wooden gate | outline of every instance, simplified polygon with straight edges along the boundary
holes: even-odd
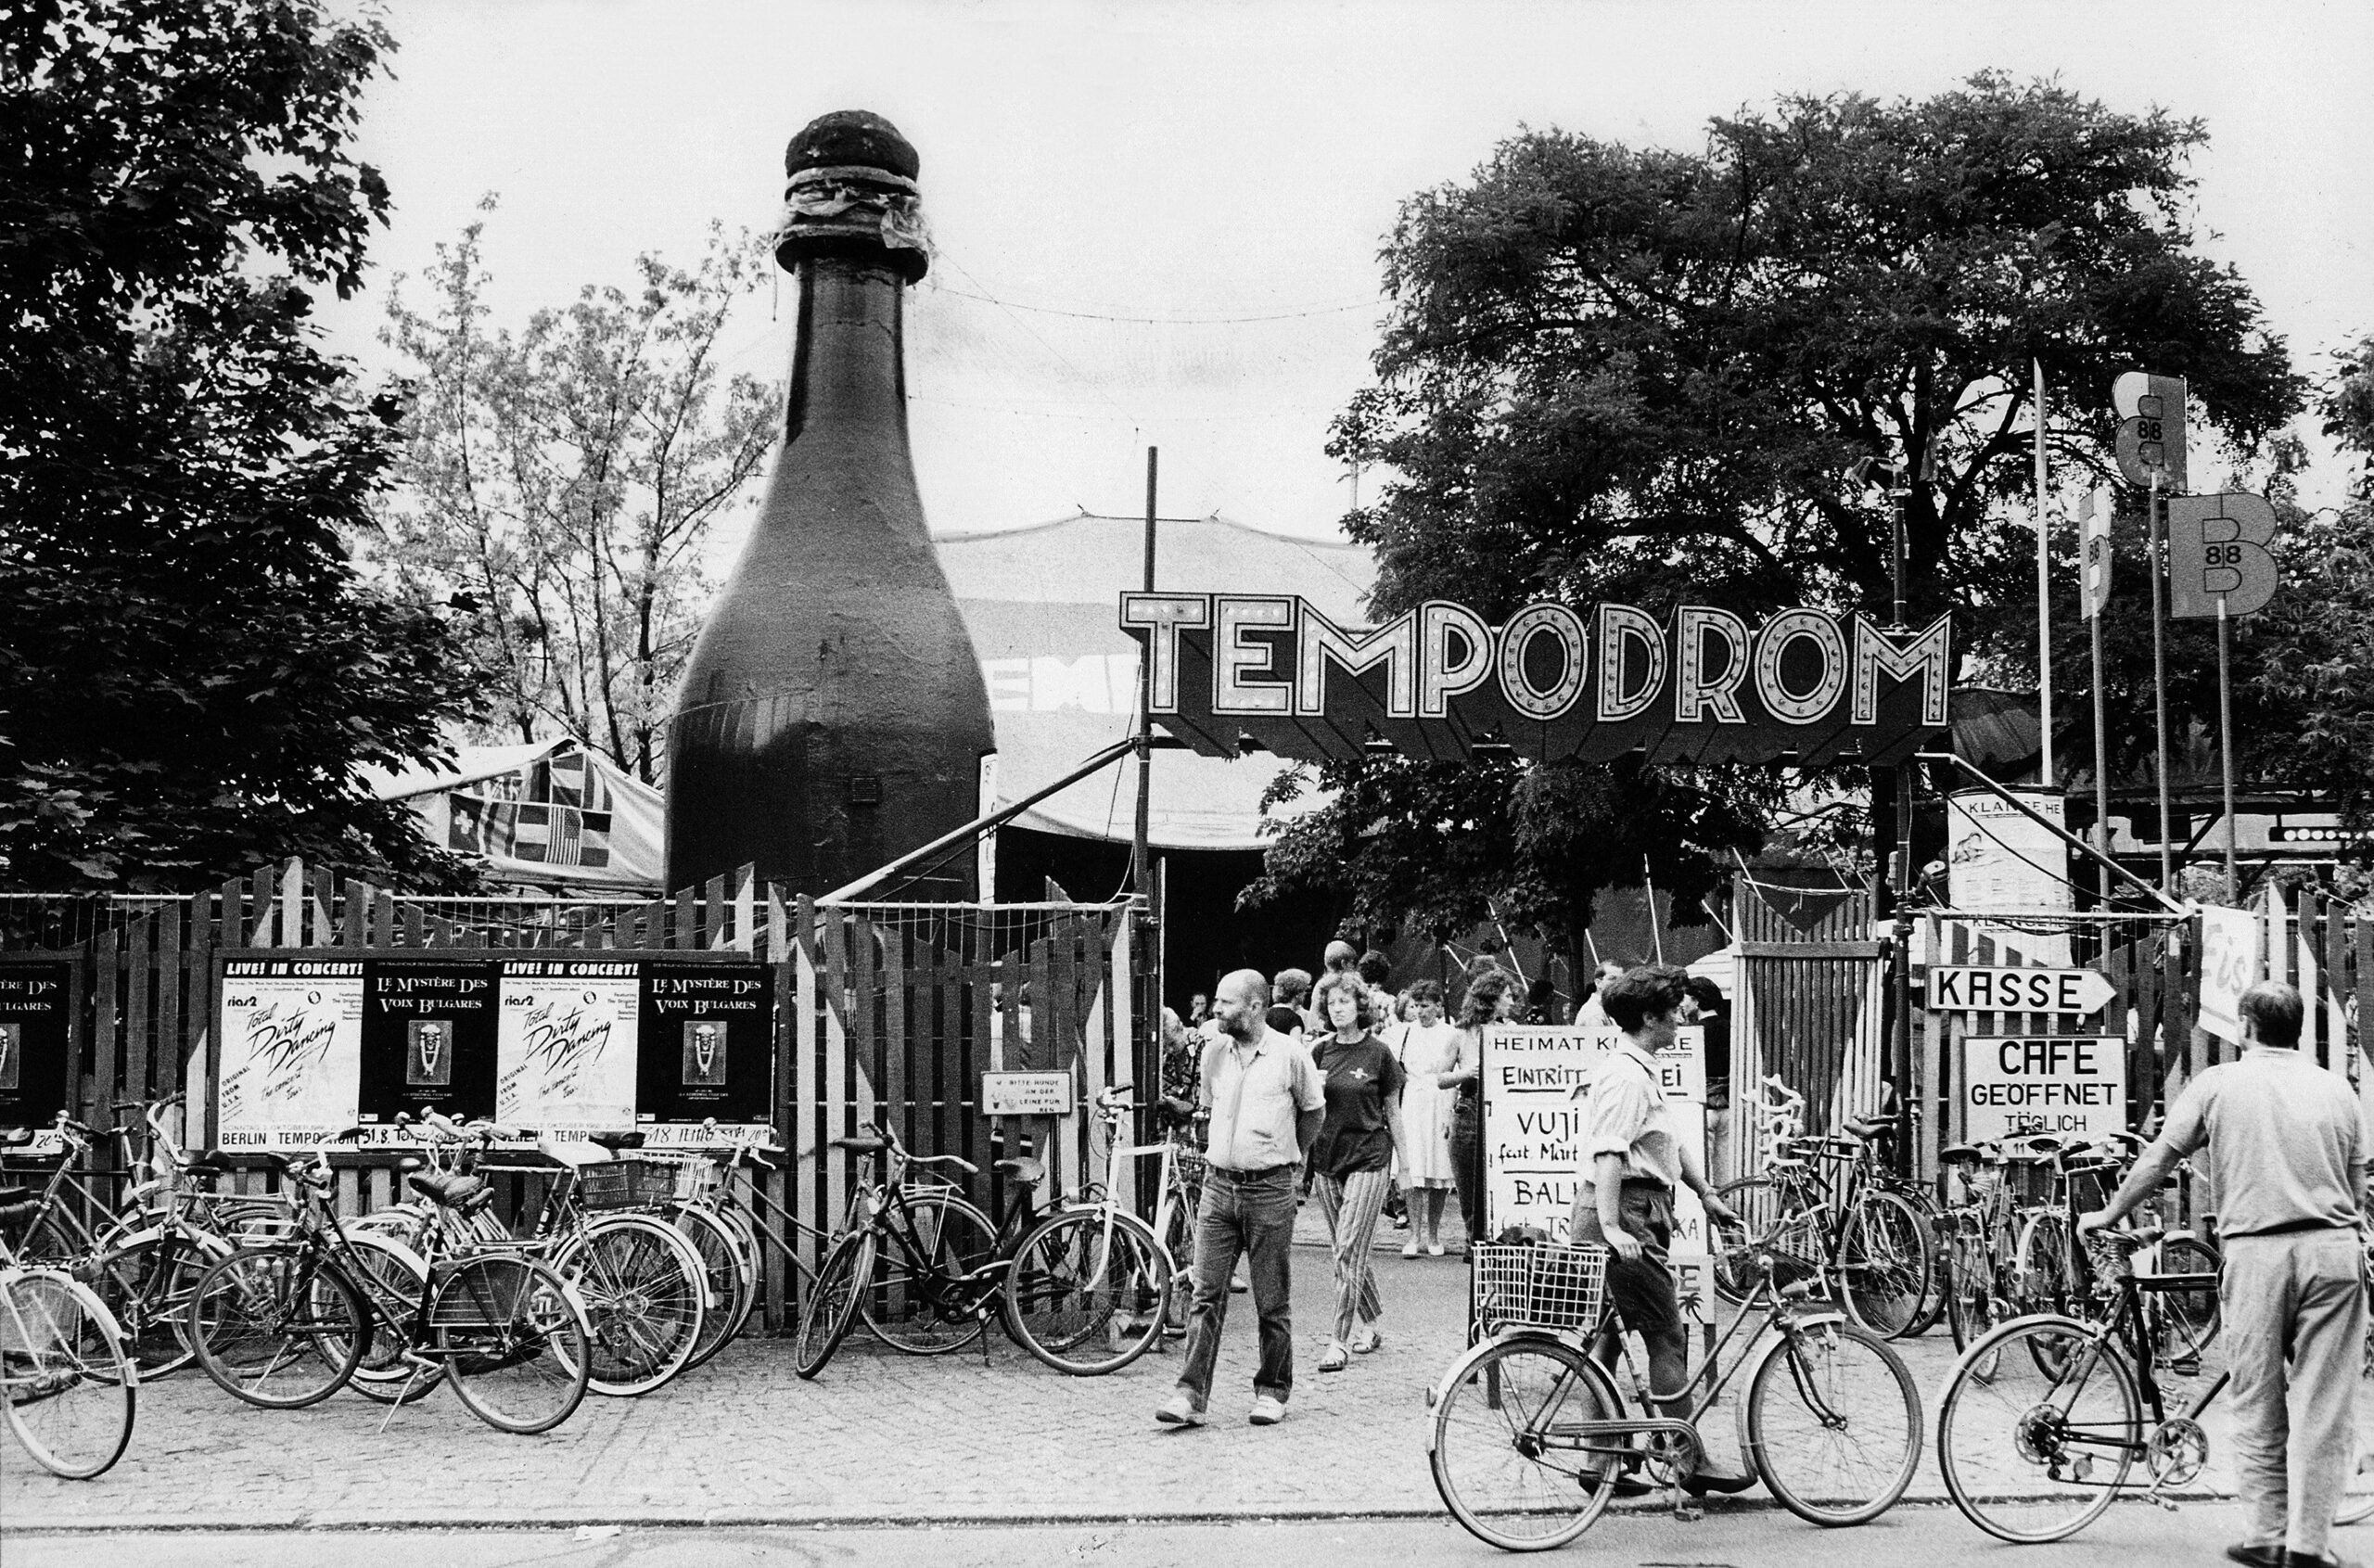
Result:
[[[1827,879],[1820,886],[1792,886],[1760,872],[1763,880],[1740,877],[1734,902],[1739,958],[1733,990],[1731,1171],[1744,1174],[1762,1167],[1767,1130],[1754,1112],[1762,1077],[1775,1074],[1806,1100],[1807,1131],[1824,1131],[1844,1118],[1879,1106],[1882,1090],[1881,1033],[1885,977],[1880,945],[1873,937],[1870,894]]]

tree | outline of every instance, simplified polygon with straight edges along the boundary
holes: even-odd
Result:
[[[0,885],[20,889],[187,889],[288,854],[418,882],[453,879],[459,863],[427,844],[405,809],[376,800],[355,770],[435,757],[442,722],[467,715],[471,692],[439,617],[376,594],[357,581],[346,552],[391,452],[393,404],[364,398],[315,346],[311,289],[356,290],[368,231],[389,210],[385,183],[352,149],[358,97],[394,44],[377,21],[336,22],[304,0],[4,0],[0,137],[13,153],[0,185]]]
[[[1642,151],[1553,130],[1514,135],[1470,180],[1409,199],[1382,253],[1392,312],[1373,360],[1378,378],[1338,417],[1330,452],[1393,476],[1347,529],[1379,552],[1378,614],[1446,596],[1498,618],[1532,599],[1621,600],[1660,612],[1684,599],[1755,615],[1793,603],[1889,615],[1894,541],[1888,499],[1847,477],[1858,458],[1903,465],[1912,622],[1956,610],[1964,650],[2016,667],[2019,605],[2033,602],[2033,535],[2023,528],[2033,422],[2029,365],[2041,363],[2049,390],[2048,440],[2063,469],[2108,469],[2113,376],[2138,365],[2190,378],[2197,418],[2242,453],[2257,448],[2300,407],[2303,388],[2242,279],[2193,252],[2185,158],[2206,139],[2199,122],[2115,114],[2051,83],[2020,85],[1991,72],[1924,102],[1789,97],[1773,113],[1716,120],[1702,152]],[[1342,811],[1371,809],[1369,784],[1399,774],[1391,764],[1361,760],[1321,771],[1345,802],[1293,822],[1270,859],[1282,885],[1325,877],[1416,890],[1411,875],[1326,869],[1314,850],[1325,841],[1356,857],[1387,852]],[[1611,822],[1643,822],[1674,791],[1700,792],[1690,820],[1748,826],[1774,787],[1759,781],[1640,768],[1573,792],[1608,799]],[[1555,879],[1553,871],[1483,858],[1479,886]],[[1601,873],[1587,858],[1557,873],[1577,888]],[[1515,837],[1512,818],[1474,830]]]
[[[439,246],[428,314],[392,295],[384,338],[409,361],[404,452],[379,512],[385,537],[379,563],[422,602],[449,602],[461,610],[472,659],[491,693],[495,726],[521,741],[560,731],[581,737],[645,780],[656,777],[661,728],[709,593],[701,562],[714,526],[746,492],[775,434],[775,396],[753,376],[724,375],[717,351],[733,305],[754,287],[764,260],[747,237],[729,244],[714,226],[702,261],[687,273],[647,254],[637,259],[638,291],[587,286],[568,309],[537,311],[518,335],[488,329],[480,223],[472,223],[453,247]]]
[[[2244,654],[2236,697],[2250,718],[2237,753],[2253,777],[2321,797],[2360,839],[2356,858],[2362,865],[2374,860],[2374,336],[2338,356],[2338,370],[2322,402],[2325,429],[2359,465],[2347,503],[2329,517],[2310,516],[2278,493],[2285,586],[2263,614],[2242,622]]]

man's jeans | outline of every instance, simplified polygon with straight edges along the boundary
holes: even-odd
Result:
[[[1249,1254],[1251,1291],[1258,1318],[1259,1365],[1255,1379],[1256,1393],[1286,1400],[1293,1383],[1293,1347],[1289,1296],[1289,1260],[1295,1213],[1295,1166],[1288,1166],[1248,1175],[1209,1166],[1203,1188],[1194,1244],[1194,1289],[1180,1383],[1199,1411],[1207,1404],[1229,1299],[1231,1278],[1240,1253]]]
[[[2219,1345],[2231,1365],[2236,1476],[2249,1545],[2285,1545],[2293,1556],[2323,1556],[2332,1518],[2356,1458],[2355,1408],[2365,1342],[2366,1307],[2361,1244],[2355,1228],[2284,1234],[2224,1236]]]

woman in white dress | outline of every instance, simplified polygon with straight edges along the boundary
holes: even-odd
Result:
[[[1406,1074],[1400,1109],[1410,1166],[1403,1180],[1410,1209],[1409,1237],[1401,1252],[1405,1259],[1418,1256],[1422,1245],[1429,1256],[1444,1256],[1439,1226],[1455,1177],[1449,1144],[1457,1090],[1441,1088],[1437,1078],[1456,1066],[1461,1031],[1444,1019],[1444,994],[1438,982],[1421,979],[1408,992],[1412,1019],[1400,1033],[1396,1051]]]

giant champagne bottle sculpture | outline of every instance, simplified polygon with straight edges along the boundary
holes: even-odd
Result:
[[[668,882],[680,889],[750,861],[788,894],[827,892],[961,825],[976,816],[981,758],[994,749],[994,729],[976,657],[927,531],[910,456],[902,358],[903,293],[927,268],[916,188],[918,154],[886,120],[863,112],[820,117],[789,144],[787,210],[775,257],[798,281],[797,333],[785,431],[754,531],[703,629],[684,677],[669,738]],[[900,899],[972,897],[972,855],[960,852],[926,881],[900,885]]]

